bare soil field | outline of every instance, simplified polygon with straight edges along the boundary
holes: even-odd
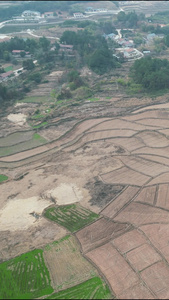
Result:
[[[111,243],[107,243],[102,246],[95,249],[87,253],[87,257],[88,257],[97,265],[98,265],[101,270],[104,274],[108,280],[113,290],[117,297],[117,299],[121,292],[126,290],[134,285],[139,283],[139,279],[138,275],[134,272],[130,266],[114,247],[113,247]],[[102,257],[102,259],[99,258]]]
[[[132,226],[125,223],[115,223],[109,220],[102,218],[101,219],[88,226],[76,233],[76,235],[80,242],[84,253],[89,251],[101,245],[106,243],[110,240],[115,238],[120,235],[125,233],[127,231],[131,230]]]
[[[169,250],[168,246],[169,222],[169,206],[168,202],[169,186],[169,156],[168,121],[169,113],[167,103],[158,104],[165,99],[154,99],[155,109],[152,108],[153,99],[143,99],[143,105],[152,105],[144,110],[140,110],[141,99],[126,99],[117,91],[110,100],[101,99],[97,103],[91,102],[82,102],[78,106],[70,107],[65,110],[53,109],[48,127],[34,130],[26,121],[22,126],[7,119],[10,114],[23,114],[29,117],[37,110],[37,104],[28,103],[24,106],[16,106],[8,111],[0,122],[1,135],[0,142],[0,147],[14,147],[24,142],[29,142],[34,132],[44,137],[48,141],[45,145],[0,158],[0,174],[8,175],[8,181],[0,183],[0,261],[4,261],[30,250],[40,247],[44,247],[46,261],[52,275],[51,276],[57,290],[71,286],[91,278],[96,270],[106,279],[116,297],[120,299],[146,299],[167,298],[169,294],[168,276],[169,272]],[[98,214],[100,218],[89,225],[87,225],[72,235],[70,245],[66,239],[63,243],[53,245],[50,250],[45,249],[45,245],[66,236],[67,230],[53,222],[43,217],[43,210],[53,205],[60,206],[65,205],[75,203]],[[40,103],[38,108],[45,110],[45,104]],[[88,258],[94,267],[84,259]]]
[[[50,271],[51,277],[55,291],[67,288],[82,282],[93,277],[97,274],[97,270],[81,255],[79,245],[76,240],[73,236],[68,236],[70,237],[66,239],[57,243],[54,243],[48,246],[48,244],[44,249],[44,258],[47,265]]]

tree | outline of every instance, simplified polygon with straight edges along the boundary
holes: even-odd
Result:
[[[117,67],[118,63],[116,58],[112,56],[112,54],[109,49],[101,48],[103,49],[99,49],[92,53],[92,54],[89,59],[89,67],[96,73],[100,75],[105,73],[112,68],[113,68]]]
[[[22,58],[25,57],[26,54],[25,51],[21,51],[23,52],[20,52],[20,55]]]
[[[135,83],[143,84],[141,85],[146,89],[151,91],[156,90],[158,90],[169,87],[169,61],[166,59],[156,59],[158,58],[153,59],[150,57],[144,57],[146,58],[142,58],[139,60],[135,61],[130,70],[130,75]]]
[[[126,15],[124,11],[120,11],[117,16],[117,20],[120,22],[125,22],[126,20]]]
[[[29,76],[29,79],[35,81],[36,83],[40,83],[42,78],[41,74],[38,72],[34,73]]]
[[[39,44],[41,48],[42,47],[43,50],[46,51],[49,49],[50,42],[47,38],[43,36],[43,38],[42,36],[39,40]]]
[[[8,51],[4,51],[3,55],[3,59],[6,61],[10,61],[10,55]]]
[[[64,31],[60,39],[60,43],[70,44],[73,45],[77,43],[77,34],[73,31]]]
[[[50,96],[55,99],[56,97],[56,90],[54,89],[52,89],[50,93]]]
[[[35,68],[35,64],[34,64],[32,59],[28,59],[24,61],[23,62],[23,68],[29,70],[33,70]]]

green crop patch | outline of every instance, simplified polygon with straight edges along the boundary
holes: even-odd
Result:
[[[46,96],[29,96],[31,97],[26,97],[23,99],[18,101],[18,102],[31,103],[41,103],[48,102],[48,97]]]
[[[12,146],[4,147],[0,147],[0,157],[1,157],[14,154],[19,152],[24,151],[35,148],[39,146],[43,145],[47,143],[46,139],[40,136],[39,134],[35,133],[34,133],[32,137],[29,141],[22,142]]]
[[[33,128],[36,129],[40,128],[48,124],[48,122],[42,122],[44,123],[40,123],[39,125],[34,125]]]
[[[6,181],[8,178],[6,175],[0,174],[0,182]]]
[[[88,280],[78,285],[51,295],[45,299],[113,299],[113,298],[107,285],[98,277],[94,277],[94,278]]]
[[[12,71],[13,70],[13,66],[9,66],[5,68],[4,67],[5,72]]]
[[[91,212],[90,210],[86,209],[78,204],[73,204],[71,205],[55,207],[52,207],[46,210],[44,214],[47,218],[63,226],[72,232],[74,232],[78,230],[97,219],[100,216],[95,213]]]
[[[49,272],[44,262],[43,254],[43,250],[37,249],[30,252],[21,255],[15,258],[0,264],[0,299],[31,299],[39,297],[50,294],[54,291],[50,283],[50,277]]]
[[[99,98],[91,98],[87,99],[88,101],[92,102],[100,100]]]

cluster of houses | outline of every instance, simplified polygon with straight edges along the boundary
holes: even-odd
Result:
[[[56,12],[46,12],[42,14],[40,12],[36,11],[26,10],[20,15],[22,16],[14,17],[13,16],[13,20],[15,20],[19,22],[24,22],[29,20],[30,21],[39,22],[47,18],[53,18],[56,16]],[[79,18],[83,18],[87,16],[92,13],[93,14],[106,13],[108,10],[105,8],[98,8],[96,9],[92,7],[87,7],[85,12],[84,13],[78,12],[73,13],[73,18],[77,19]]]
[[[9,72],[1,73],[0,76],[0,82],[7,81],[9,77],[13,76],[13,71],[7,71]]]
[[[118,53],[122,53],[123,57],[128,60],[138,59],[144,56],[144,54],[139,51],[135,48],[134,47],[134,42],[133,40],[129,40],[125,38],[120,37],[120,35],[117,35],[113,33],[109,34],[104,34],[105,39],[109,39],[109,38],[117,42],[117,45],[118,43],[120,47],[115,49],[117,54],[115,55],[118,59]]]

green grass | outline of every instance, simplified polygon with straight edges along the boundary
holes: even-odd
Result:
[[[33,128],[36,129],[40,128],[48,124],[48,122],[44,122],[38,125],[34,125]]]
[[[88,101],[92,102],[100,100],[99,98],[91,98],[87,99]]]
[[[51,294],[54,290],[51,286],[49,272],[45,264],[43,256],[43,250],[37,249],[30,252],[21,255],[15,258],[0,264],[0,299],[31,299]]]
[[[8,178],[6,175],[0,174],[0,182],[6,181]]]
[[[46,142],[46,140],[38,134],[36,133],[34,133],[33,138],[35,140],[41,140],[45,142]]]
[[[12,71],[13,70],[13,66],[9,66],[5,68],[4,67],[5,72]]]
[[[69,231],[74,232],[95,220],[100,216],[92,212],[77,204],[72,204],[70,205],[63,206],[57,207],[52,207],[46,210],[44,214],[47,218],[61,225],[69,230]]]
[[[45,117],[45,115],[39,114],[33,116],[30,118],[35,119],[40,119]]]
[[[52,242],[52,243],[46,245],[44,248],[45,251],[50,251],[52,247],[61,243],[66,240],[67,240],[72,236],[69,235],[67,235],[57,241]]]
[[[40,27],[38,23],[37,22],[37,26],[36,24],[30,25],[32,24],[28,25],[24,25],[24,23],[21,23],[20,26],[15,26],[15,24],[2,27],[1,29],[0,27],[0,34],[4,34],[9,33],[19,32],[27,29],[40,29]]]
[[[88,280],[78,285],[59,292],[57,293],[55,293],[46,298],[47,299],[113,299],[113,298],[107,285],[98,277],[94,277],[94,278]]]
[[[29,131],[16,132],[8,135],[8,136],[0,138],[0,150],[1,148],[2,147],[6,147],[15,146],[17,144],[25,142],[31,140],[33,135],[33,131],[29,130]]]
[[[27,141],[19,143],[15,145],[3,147],[0,147],[0,157],[8,155],[11,155],[19,152],[28,150],[45,144],[47,143],[46,139],[40,136],[39,134],[35,133],[34,133],[31,139]]]
[[[48,102],[48,97],[46,96],[29,96],[31,97],[26,97],[23,99],[18,101],[18,102],[31,103],[41,103]]]

